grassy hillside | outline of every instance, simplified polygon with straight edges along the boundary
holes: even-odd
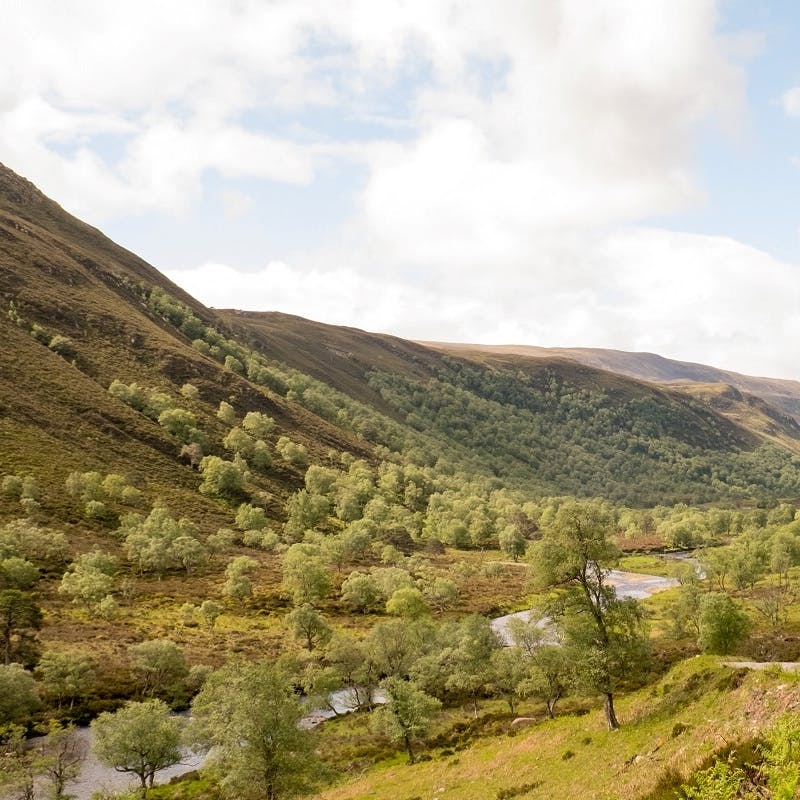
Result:
[[[606,731],[599,708],[590,710],[584,716],[568,715],[530,727],[514,728],[509,717],[505,721],[505,735],[500,735],[495,721],[491,737],[474,739],[456,748],[443,748],[427,762],[411,765],[395,760],[379,764],[362,777],[320,794],[320,800],[348,800],[352,798],[373,798],[377,800],[408,800],[435,797],[469,800],[476,798],[521,798],[590,797],[605,800],[658,800],[677,797],[674,790],[715,756],[737,753],[742,759],[753,755],[753,747],[784,712],[795,709],[800,701],[800,684],[795,676],[784,673],[750,672],[721,667],[709,657],[697,657],[677,666],[656,683],[625,698],[620,707],[625,723],[618,731]]]

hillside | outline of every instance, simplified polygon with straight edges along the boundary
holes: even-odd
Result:
[[[160,403],[190,414],[205,452],[222,456],[226,426],[216,417],[220,401],[269,415],[275,422],[275,438],[285,436],[303,446],[315,463],[325,463],[331,450],[369,457],[376,445],[411,455],[420,464],[442,459],[454,467],[494,478],[534,494],[602,495],[636,505],[675,501],[754,500],[761,492],[776,498],[800,496],[800,463],[793,459],[800,428],[764,402],[749,414],[731,413],[731,404],[632,379],[567,359],[462,347],[458,357],[394,337],[316,323],[287,315],[213,311],[199,304],[151,266],[64,211],[25,180],[0,168],[0,291],[5,309],[0,321],[9,346],[4,351],[0,396],[4,441],[0,469],[5,473],[35,472],[53,509],[68,515],[62,487],[65,476],[74,469],[122,472],[151,497],[177,493],[176,506],[183,510],[199,481],[195,468],[176,457],[188,443],[157,422],[161,407],[147,414],[107,393],[114,380],[158,394]],[[283,503],[303,477],[292,465],[278,462],[257,477],[258,488],[271,496],[270,509],[280,517]],[[199,512],[219,519],[222,508],[202,497]],[[188,399],[180,395],[187,382],[197,391]],[[756,406],[742,394],[736,405]]]
[[[0,722],[17,721],[31,730],[51,717],[84,723],[132,698],[157,697],[183,709],[212,670],[234,657],[277,665],[293,703],[299,690],[326,699],[333,689],[395,675],[404,685],[412,663],[430,666],[429,686],[443,704],[439,763],[415,766],[407,798],[438,793],[442,771],[454,766],[453,796],[471,797],[470,781],[488,761],[498,767],[490,788],[499,796],[564,796],[563,760],[579,765],[610,758],[601,779],[608,790],[654,740],[673,764],[681,757],[686,723],[704,737],[709,705],[731,687],[717,669],[672,679],[705,691],[688,699],[665,683],[624,703],[630,726],[614,738],[571,714],[509,740],[504,711],[483,731],[465,718],[484,696],[499,709],[503,664],[484,674],[499,648],[487,618],[542,602],[523,560],[573,497],[588,498],[605,534],[628,547],[715,545],[734,533],[761,538],[759,559],[740,553],[737,564],[771,563],[765,549],[794,535],[794,498],[800,498],[798,426],[766,401],[718,384],[657,385],[567,359],[465,348],[456,355],[402,339],[280,314],[213,310],[200,304],[143,261],[68,214],[19,176],[0,166],[0,412],[0,591],[8,617],[0,632],[6,662],[0,673],[28,684],[28,705],[18,710],[8,700],[26,692],[0,691]],[[404,782],[388,741],[376,744],[364,714],[323,730],[328,762],[350,769],[379,765],[360,782],[332,789],[329,796],[398,796],[383,778]],[[756,637],[741,654],[795,652],[794,626],[786,634]],[[642,798],[675,773],[636,768],[622,781]],[[681,638],[664,643],[659,620],[660,671],[696,645]],[[747,739],[743,692],[729,704],[732,733]],[[589,710],[594,699],[578,692],[565,705],[574,712]],[[152,662],[168,654],[172,665],[155,687]],[[501,737],[467,747],[471,730]],[[664,698],[660,714],[649,709],[653,690]]]
[[[753,748],[784,713],[794,711],[800,701],[800,686],[795,675],[737,670],[719,666],[713,658],[701,657],[683,662],[654,684],[627,697],[622,705],[626,724],[612,733],[604,729],[599,709],[582,709],[586,714],[565,715],[553,721],[536,718],[537,711],[530,708],[532,727],[515,728],[507,718],[492,728],[492,736],[468,738],[459,746],[432,749],[433,759],[413,766],[388,760],[360,777],[320,794],[320,800],[351,800],[368,797],[378,800],[431,797],[471,800],[477,797],[541,799],[575,797],[606,798],[610,800],[665,800],[678,797],[676,790],[696,770],[707,765],[716,757],[724,760],[729,755],[733,763],[754,756]],[[744,797],[740,795],[708,794],[702,797]]]
[[[447,441],[447,457],[477,472],[485,471],[538,493],[598,494],[637,505],[661,501],[709,501],[729,494],[720,485],[735,486],[732,495],[744,499],[754,475],[775,458],[783,462],[800,444],[800,425],[763,401],[739,396],[738,402],[750,411],[733,415],[730,403],[709,404],[707,397],[692,398],[678,387],[656,386],[563,358],[537,357],[460,347],[457,357],[393,337],[315,323],[282,314],[222,311],[229,324],[240,323],[260,350],[403,422],[430,439]],[[787,485],[782,491],[791,495],[797,490]]]
[[[800,381],[749,376],[696,363],[668,359],[656,354],[644,352],[631,352],[598,348],[551,348],[523,345],[478,345],[455,343],[425,342],[432,348],[460,355],[471,352],[491,353],[499,355],[511,354],[541,358],[566,358],[592,367],[654,383],[696,384],[722,384],[761,399],[800,422]]]

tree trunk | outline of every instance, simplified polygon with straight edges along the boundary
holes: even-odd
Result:
[[[605,693],[605,701],[604,706],[608,729],[613,730],[619,728],[619,723],[616,716],[614,708],[613,694],[610,692]]]
[[[410,737],[407,733],[404,738],[406,749],[409,759],[409,763],[414,763],[414,755],[412,750]]]

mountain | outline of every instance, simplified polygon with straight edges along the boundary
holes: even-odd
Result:
[[[428,346],[455,354],[476,353],[511,354],[536,357],[569,359],[585,365],[650,382],[683,386],[695,384],[719,384],[732,387],[745,395],[757,397],[800,422],[800,381],[749,376],[696,363],[673,360],[649,352],[629,352],[611,349],[591,348],[551,348],[523,345],[485,345],[427,342]]]
[[[414,463],[481,476],[532,494],[599,495],[636,505],[675,501],[754,500],[800,496],[799,425],[768,402],[678,386],[655,385],[577,361],[571,353],[452,345],[443,350],[394,337],[317,323],[284,314],[218,311],[203,306],[147,263],[72,216],[12,171],[0,166],[0,329],[5,337],[0,384],[1,472],[35,475],[43,487],[46,507],[58,517],[74,519],[74,503],[65,495],[64,480],[72,470],[123,473],[150,498],[168,497],[175,507],[220,523],[230,511],[198,491],[198,454],[231,457],[234,450],[222,443],[231,427],[217,415],[220,402],[230,403],[240,416],[254,410],[274,419],[269,449],[283,436],[305,449],[312,464],[330,464],[331,452],[346,452],[376,462],[393,450]],[[272,467],[252,471],[253,485],[279,520],[289,495],[302,485],[303,469],[284,458],[272,458]],[[743,403],[751,408],[751,414],[731,413]]]

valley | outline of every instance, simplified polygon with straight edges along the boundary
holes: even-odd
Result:
[[[800,395],[794,382],[755,378],[641,354],[413,342],[275,313],[206,308],[148,264],[60,208],[26,180],[0,165],[0,512],[0,738],[0,797],[52,783],[54,764],[67,776],[63,750],[26,748],[28,738],[49,728],[68,751],[74,726],[92,724],[111,769],[125,766],[138,796],[154,798],[282,797],[554,797],[593,791],[610,798],[687,797],[715,764],[767,786],[781,737],[800,737],[783,716],[797,704],[795,677],[773,670],[751,675],[720,660],[795,661],[800,657]],[[151,785],[185,741],[215,749],[220,762],[169,785]],[[307,708],[348,687],[359,695],[359,710],[308,730],[298,724]],[[141,735],[141,720],[164,735],[163,760],[135,771],[121,745]],[[702,568],[662,557],[689,550]],[[501,644],[491,620],[510,615]],[[121,728],[127,714],[140,716],[140,728]],[[270,733],[272,750],[249,746]],[[388,700],[372,708],[375,690]]]

